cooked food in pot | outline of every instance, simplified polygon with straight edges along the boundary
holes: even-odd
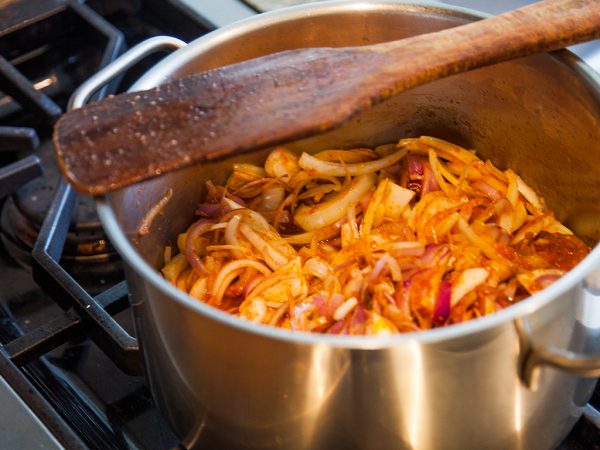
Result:
[[[207,182],[207,193],[197,210],[199,219],[177,238],[178,254],[172,257],[172,247],[165,248],[164,277],[195,298],[249,321],[300,331],[342,334],[386,334],[428,329],[461,322],[496,312],[548,286],[578,263],[590,251],[589,247],[562,225],[546,207],[542,198],[511,169],[503,171],[467,150],[433,137],[421,137],[371,149],[331,150],[298,155],[283,146],[271,151],[263,166],[237,163],[224,187]]]

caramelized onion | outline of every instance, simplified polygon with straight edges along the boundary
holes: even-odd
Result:
[[[213,224],[214,226],[214,221],[206,219],[200,219],[191,226],[187,232],[185,244],[185,254],[191,266],[198,275],[202,277],[208,275],[208,273],[195,249],[195,242],[198,237],[210,230]]]
[[[172,257],[165,251],[164,278],[200,300],[253,322],[299,331],[339,334],[389,334],[441,327],[489,314],[549,286],[585,256],[589,248],[545,210],[543,199],[510,169],[501,171],[489,161],[482,162],[473,152],[434,138],[424,137],[370,149],[330,150],[299,158],[283,146],[270,153],[264,167],[237,164],[226,185],[218,186],[207,180],[207,194],[197,211],[206,218],[196,222],[178,238],[179,254]],[[147,217],[152,218],[162,210],[159,204]],[[407,153],[406,162],[397,162]]]
[[[309,231],[331,225],[341,219],[346,214],[346,210],[351,205],[356,203],[374,186],[376,179],[374,174],[369,173],[354,178],[346,189],[318,204],[313,206],[303,205],[297,208],[294,217],[295,221],[305,230]]]
[[[307,153],[302,154],[298,162],[299,166],[305,170],[314,172],[321,175],[338,176],[343,176],[347,175],[354,176],[370,174],[383,169],[397,162],[405,156],[407,151],[404,147],[392,154],[378,160],[366,162],[342,164],[322,160]]]
[[[449,316],[450,312],[451,302],[451,285],[446,281],[442,281],[440,284],[433,314],[433,318],[434,322],[440,324],[445,322]]]

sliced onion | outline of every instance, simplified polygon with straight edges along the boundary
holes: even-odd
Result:
[[[447,281],[443,280],[440,284],[436,301],[433,314],[433,319],[434,323],[440,325],[444,323],[450,315],[451,301],[451,286]]]
[[[480,191],[489,198],[494,201],[498,200],[502,198],[502,194],[487,183],[481,180],[478,180],[474,182],[473,181],[472,186]]]
[[[237,238],[237,233],[241,219],[240,215],[234,215],[227,223],[224,235],[225,240],[229,245],[236,246],[240,246],[239,242]]]
[[[345,322],[346,321],[339,321],[337,322],[336,322],[331,326],[327,332],[329,334],[340,334],[344,328]]]
[[[215,279],[213,286],[213,295],[212,300],[215,304],[219,305],[226,290],[230,283],[238,276],[240,270],[249,267],[254,269],[266,276],[272,272],[264,265],[257,261],[249,259],[238,260],[232,261],[224,265]]]
[[[509,200],[514,209],[516,207],[519,200],[519,191],[518,191],[516,175],[511,169],[508,169],[504,172],[508,182],[506,198]]]
[[[536,278],[536,282],[541,285],[544,289],[545,288],[553,283],[559,279],[562,275],[563,274],[557,274],[551,273],[553,274],[546,273]]]
[[[307,171],[314,171],[315,173],[333,176],[338,176],[342,177],[347,175],[354,176],[370,174],[383,169],[395,163],[404,157],[407,152],[405,148],[401,148],[396,152],[386,157],[373,161],[358,163],[343,164],[325,161],[317,158],[307,153],[303,153],[299,160],[299,166]]]
[[[327,200],[313,206],[303,205],[296,209],[294,216],[295,221],[306,231],[315,230],[333,224],[346,215],[347,208],[356,203],[373,187],[376,181],[376,176],[373,174],[367,174],[356,177],[352,180],[348,188],[338,193]]]
[[[281,179],[285,181],[290,179],[301,170],[298,165],[298,158],[296,154],[290,150],[284,147],[279,147],[270,152],[265,162],[265,170],[268,175],[272,177]]]
[[[526,200],[537,209],[540,211],[544,211],[545,207],[543,203],[538,196],[535,191],[524,182],[520,176],[515,175],[516,178],[517,188]]]
[[[369,318],[369,322],[367,325],[367,333],[375,335],[389,335],[398,332],[398,330],[394,324],[388,319],[373,311],[370,311]]]
[[[532,219],[520,228],[518,232],[514,236],[511,241],[512,245],[516,244],[526,239],[531,240],[550,225],[551,225],[554,220],[552,216],[545,215],[543,216],[539,216]]]
[[[364,327],[364,325],[367,319],[367,315],[363,306],[362,305],[358,305],[355,309],[352,317],[351,324],[352,329],[356,332],[357,330],[356,329],[360,327]]]
[[[188,260],[193,269],[200,277],[204,277],[208,275],[208,273],[194,247],[197,238],[211,229],[214,224],[214,221],[206,219],[200,219],[191,226],[186,233],[185,248],[185,253]]]
[[[356,263],[356,260],[353,258],[351,258],[338,265],[333,268],[334,272],[344,270],[344,269],[349,267]]]
[[[207,278],[199,278],[193,285],[189,293],[191,296],[196,298],[200,300],[204,300],[207,295],[207,288],[208,282]]]
[[[384,254],[377,262],[374,266],[371,272],[367,278],[367,282],[370,284],[375,284],[376,280],[383,274],[386,267],[390,272],[392,280],[396,282],[402,281],[402,275],[401,270],[396,260],[388,254]]]
[[[492,245],[475,233],[471,227],[468,224],[463,217],[459,217],[458,222],[458,226],[460,230],[470,242],[479,248],[485,256],[492,260],[501,258],[498,253]]]
[[[519,282],[531,295],[547,287],[564,275],[564,271],[557,269],[538,269],[518,274],[517,278]]]
[[[290,323],[293,330],[300,331],[308,331],[308,319],[307,315],[317,307],[313,303],[305,302],[296,305],[292,310],[290,319]]]
[[[351,312],[358,303],[358,301],[355,297],[351,297],[345,301],[337,308],[333,314],[333,319],[337,321],[342,320]]]
[[[395,257],[399,257],[422,256],[425,251],[425,246],[421,242],[413,241],[402,241],[400,242],[394,242],[385,246],[386,249],[392,253],[393,253]]]
[[[178,277],[180,273],[184,270],[189,267],[189,263],[185,255],[186,254],[178,254],[171,259],[161,270],[162,273],[167,280],[172,283],[175,284]]]
[[[327,274],[329,273],[330,269],[329,265],[319,258],[315,257],[309,259],[304,263],[303,270],[305,274],[314,276],[320,279],[324,279]]]
[[[261,167],[252,164],[240,163],[238,164],[234,164],[232,172],[228,180],[227,185],[232,191],[243,197],[248,198],[254,197],[262,192],[262,187],[264,183],[264,178],[266,174],[265,170]]]
[[[341,294],[335,294],[328,298],[323,295],[316,295],[312,297],[312,299],[320,314],[329,320],[331,320],[333,316],[335,311],[344,303],[345,299]]]
[[[383,220],[384,208],[383,203],[387,189],[388,184],[390,183],[390,179],[384,179],[377,187],[363,216],[363,220],[361,226],[360,234],[364,236],[368,236],[373,228],[379,224],[379,222]]]
[[[422,180],[424,175],[424,167],[425,159],[421,156],[413,153],[409,153],[406,158],[407,162],[408,176],[410,181]]]
[[[277,232],[267,221],[262,215],[250,209],[246,208],[237,202],[227,198],[223,198],[223,202],[233,211],[240,209],[244,209],[245,220],[253,229],[265,235],[270,238],[281,238]]]
[[[422,255],[421,260],[424,264],[429,265],[439,259],[441,255],[447,254],[449,250],[445,244],[427,244]]]
[[[261,254],[268,265],[274,270],[288,262],[286,257],[275,249],[257,233],[252,230],[249,226],[244,223],[240,224],[240,231],[244,236]]]
[[[319,311],[321,315],[326,317],[328,315],[328,311],[326,297],[322,295],[316,295],[312,297],[313,302]]]
[[[384,202],[385,210],[385,216],[392,219],[398,219],[406,208],[416,193],[409,189],[404,188],[391,181],[388,184],[385,194]]]
[[[242,291],[242,297],[245,299],[255,287],[265,279],[265,277],[261,275],[256,275],[251,278],[248,281],[245,285]]]
[[[240,317],[244,319],[249,320],[255,323],[259,323],[264,322],[267,315],[267,306],[265,300],[259,297],[257,297],[249,302],[245,301],[241,304],[239,309]]]
[[[206,217],[217,218],[221,213],[221,205],[217,203],[201,203],[197,209],[196,214],[202,215]]]
[[[489,274],[488,270],[481,268],[471,268],[463,271],[452,288],[451,299],[451,305],[454,306],[467,294],[485,281]]]
[[[478,161],[478,159],[474,153],[444,140],[428,136],[422,136],[415,139],[402,139],[398,145],[409,145],[412,149],[414,146],[416,150],[426,153],[430,150],[426,147],[432,147],[436,150],[446,159],[451,160],[456,159],[468,164],[473,161]]]
[[[441,189],[440,185],[429,163],[426,163],[424,167],[425,174],[423,179],[423,183],[421,193],[421,195],[425,195],[430,192],[437,191]]]
[[[297,275],[281,275],[273,274],[268,277],[261,279],[259,283],[247,294],[245,301],[250,301],[254,298],[260,296],[265,292],[277,284],[286,283],[297,279]]]
[[[444,192],[448,197],[452,197],[453,191],[454,193],[454,188],[447,183],[442,172],[444,171],[442,165],[439,160],[435,151],[431,149],[429,152],[429,166],[435,180],[437,184]],[[438,190],[433,188],[432,190],[433,186],[429,186],[429,181],[427,187],[424,183],[422,195],[424,195],[433,190]]]
[[[285,195],[285,189],[280,185],[274,185],[267,188],[265,188],[260,196],[260,200],[258,205],[258,209],[262,209],[270,211],[276,210],[284,199]]]
[[[313,155],[314,157],[324,161],[338,162],[342,161],[345,163],[359,163],[373,160],[377,158],[379,155],[369,148],[356,148],[349,150],[327,150],[321,151]],[[394,148],[396,148],[395,144],[392,144]]]

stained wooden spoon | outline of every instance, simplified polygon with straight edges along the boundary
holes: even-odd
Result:
[[[600,37],[600,0],[547,0],[491,18],[450,29],[386,43],[359,47],[301,49],[278,53],[175,80],[150,90],[120,95],[94,103],[64,115],[56,124],[54,136],[55,150],[61,169],[69,182],[80,192],[99,195],[166,172],[196,163],[214,160],[319,133],[337,127],[359,112],[411,87],[475,68],[539,52],[549,51]]]

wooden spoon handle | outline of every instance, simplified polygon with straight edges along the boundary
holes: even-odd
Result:
[[[380,67],[380,73],[396,74],[408,72],[405,65],[410,64],[410,70],[416,76],[399,79],[394,89],[394,93],[422,83],[487,65],[504,61],[519,57],[561,48],[600,37],[600,0],[546,0],[525,7],[483,20],[429,34],[420,35],[407,39],[380,44],[370,47],[385,54],[385,64]]]

